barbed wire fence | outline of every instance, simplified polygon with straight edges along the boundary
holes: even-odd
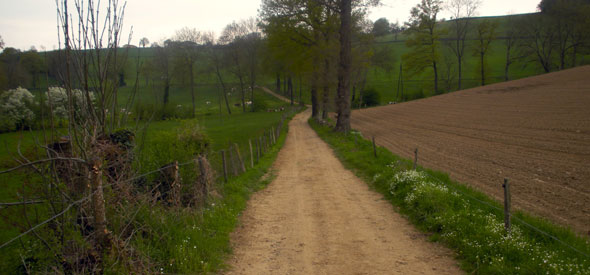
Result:
[[[46,171],[51,171],[51,177],[58,180],[50,185],[51,192],[29,199],[22,192],[20,201],[0,203],[0,210],[16,207],[23,211],[30,207],[41,207],[49,209],[53,213],[35,223],[29,221],[21,222],[29,226],[20,227],[20,233],[0,244],[0,251],[22,242],[23,237],[33,235],[50,250],[51,245],[42,234],[37,234],[45,227],[57,232],[57,220],[62,227],[67,225],[81,228],[86,239],[91,241],[99,236],[105,238],[108,246],[116,246],[123,251],[134,233],[126,233],[136,220],[137,212],[127,213],[122,228],[113,231],[109,226],[107,215],[101,220],[88,204],[95,203],[97,195],[106,193],[101,200],[104,205],[125,200],[132,201],[140,205],[145,204],[151,205],[159,204],[172,208],[203,207],[213,191],[223,189],[223,185],[251,169],[255,169],[258,164],[277,144],[289,118],[297,112],[300,108],[289,108],[283,112],[279,121],[245,141],[239,142],[231,142],[223,149],[200,154],[185,162],[174,161],[158,168],[134,176],[130,162],[123,169],[120,162],[104,163],[63,156],[48,146],[43,146],[51,157],[32,161],[20,161],[19,165],[0,171],[0,175],[18,172],[36,170],[46,178]],[[75,185],[80,181],[88,183],[83,192],[76,194]],[[62,266],[66,261],[56,259]],[[115,231],[119,232],[118,236],[111,235]],[[190,176],[182,178],[181,174]]]
[[[506,230],[510,232],[511,221],[516,221],[521,225],[530,229],[537,234],[543,237],[550,238],[564,247],[578,254],[587,258],[590,258],[590,254],[584,252],[567,242],[554,235],[549,233],[542,229],[535,226],[516,216],[512,215],[510,208],[510,193],[505,197],[505,201],[507,197],[508,204],[505,203],[505,208],[501,208],[491,203],[478,198],[451,184],[446,183],[442,181],[434,175],[428,170],[418,165],[418,148],[415,148],[414,153],[414,158],[413,162],[406,162],[398,161],[396,165],[401,171],[408,171],[413,170],[421,172],[431,180],[440,185],[448,188],[458,193],[472,201],[477,203],[504,215],[505,225]],[[375,138],[373,135],[372,140],[372,147],[371,149],[375,158],[378,158],[377,151],[378,146],[375,142]],[[504,187],[506,191],[507,178],[505,179]]]

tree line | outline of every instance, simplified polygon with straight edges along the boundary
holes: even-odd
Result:
[[[487,84],[490,69],[488,58],[493,44],[503,43],[504,50],[504,79],[509,80],[511,66],[517,62],[525,64],[537,64],[545,72],[572,67],[581,63],[581,57],[589,53],[590,37],[586,31],[590,26],[590,3],[586,0],[542,0],[539,5],[540,13],[523,16],[508,16],[503,27],[497,20],[476,18],[481,0],[423,0],[411,9],[409,22],[391,24],[384,17],[372,23],[367,17],[368,9],[379,4],[376,0],[353,1],[329,0],[263,0],[257,17],[228,24],[219,36],[187,27],[180,29],[168,39],[152,43],[145,37],[140,39],[136,58],[132,58],[134,49],[128,45],[116,53],[122,66],[108,71],[120,86],[134,84],[134,93],[144,92],[142,85],[158,91],[159,102],[164,106],[169,105],[171,85],[177,85],[190,92],[191,100],[190,118],[196,115],[196,99],[199,93],[195,79],[206,77],[220,86],[220,99],[229,115],[232,111],[232,104],[228,98],[236,83],[240,99],[239,105],[244,112],[253,110],[255,105],[254,88],[270,78],[275,78],[276,90],[296,101],[295,83],[299,88],[299,102],[305,101],[301,98],[301,89],[305,86],[309,91],[313,118],[326,119],[329,112],[334,111],[345,121],[351,107],[363,107],[371,96],[366,88],[368,68],[379,68],[391,73],[398,58],[392,47],[378,42],[381,36],[391,34],[397,41],[400,34],[409,51],[401,56],[401,69],[407,77],[422,75],[432,76],[433,93],[438,94],[446,90],[464,88],[466,57],[475,59],[480,85]],[[5,46],[2,40],[3,51],[0,55],[0,90],[15,89],[20,86],[38,90],[52,86],[64,86],[66,71],[65,50],[39,52],[34,48],[24,52]],[[444,9],[453,15],[447,22],[438,17]],[[71,81],[74,88],[83,88],[78,78]],[[350,1],[350,12],[345,6]]]

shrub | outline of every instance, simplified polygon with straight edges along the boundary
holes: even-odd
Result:
[[[268,108],[268,103],[261,97],[254,97],[253,101],[252,102],[252,111],[255,112],[262,112],[266,111],[269,107]]]
[[[380,105],[381,100],[380,95],[375,88],[369,88],[362,92],[362,102],[360,102],[360,96],[356,98],[352,105],[355,106],[366,107],[376,106]]]
[[[35,117],[34,112],[31,110],[34,104],[34,96],[26,89],[19,87],[19,88],[6,91],[0,93],[0,113],[2,118],[0,122],[0,131],[7,131],[30,128]]]
[[[55,118],[64,120],[68,119],[68,95],[66,89],[61,87],[50,87],[47,94],[48,99],[45,103],[53,109],[53,114]],[[95,98],[93,93],[89,92],[88,96],[91,102],[88,102],[86,95],[83,91],[76,89],[72,89],[72,99],[74,111],[74,115],[78,118],[85,118],[89,116],[90,112],[89,105],[93,106]]]

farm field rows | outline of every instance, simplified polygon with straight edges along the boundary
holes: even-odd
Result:
[[[353,111],[352,126],[368,138],[375,136],[378,145],[386,147],[394,153],[407,158],[413,158],[415,147],[419,150],[419,163],[425,167],[448,172],[452,179],[469,185],[490,195],[499,200],[503,197],[502,183],[504,178],[510,178],[513,206],[570,227],[579,233],[585,235],[590,233],[590,133],[590,65],[560,72],[466,90],[406,103]]]

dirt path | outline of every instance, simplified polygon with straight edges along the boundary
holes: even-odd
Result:
[[[234,254],[229,261],[230,267],[226,274],[456,274],[461,273],[449,250],[428,241],[403,218],[393,210],[391,205],[343,166],[335,157],[332,151],[306,123],[311,113],[309,109],[292,120],[285,145],[279,154],[274,168],[277,172],[277,177],[266,189],[254,194],[241,218],[241,225],[232,236]]]

